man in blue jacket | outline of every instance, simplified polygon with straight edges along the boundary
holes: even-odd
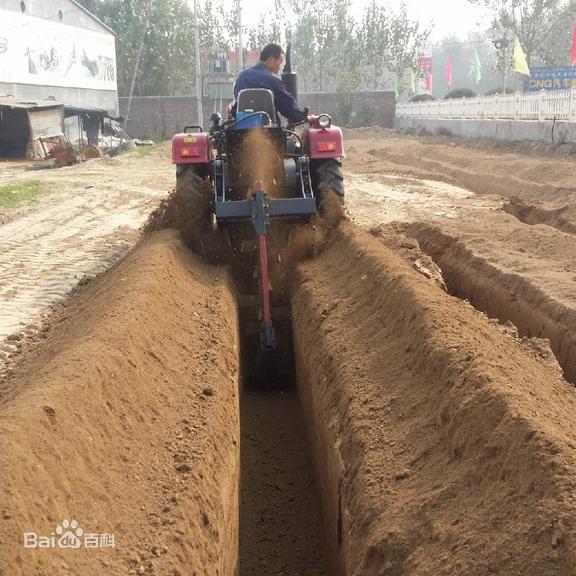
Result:
[[[240,90],[251,88],[263,88],[272,90],[277,111],[290,122],[294,123],[312,119],[315,117],[308,117],[308,110],[300,107],[292,95],[288,92],[284,83],[279,75],[284,59],[284,50],[277,44],[267,44],[260,54],[260,63],[253,67],[242,71],[239,75],[234,86],[234,95],[236,99]],[[233,111],[234,115],[236,106],[234,103]]]

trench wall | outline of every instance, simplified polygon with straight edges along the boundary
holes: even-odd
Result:
[[[576,383],[576,314],[573,308],[549,295],[546,291],[522,275],[509,270],[501,270],[498,265],[488,262],[453,234],[444,232],[440,228],[425,224],[408,224],[404,227],[407,233],[417,239],[422,249],[440,266],[449,289],[458,297],[468,299],[478,309],[503,322],[510,321],[517,327],[521,336],[543,338],[547,338],[567,380]]]

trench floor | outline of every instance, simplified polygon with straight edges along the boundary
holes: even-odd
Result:
[[[288,389],[269,391],[244,390],[241,400],[241,479],[240,502],[240,576],[284,575],[295,576],[330,576],[323,540],[319,501],[307,448],[306,435],[296,391]]]

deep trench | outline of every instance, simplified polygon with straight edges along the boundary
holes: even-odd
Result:
[[[480,261],[473,256],[464,256],[460,260],[450,253],[450,248],[436,246],[433,242],[416,234],[412,236],[419,242],[420,249],[431,258],[441,271],[448,293],[455,298],[468,301],[474,308],[503,325],[512,325],[520,338],[539,338],[548,340],[551,351],[562,370],[564,378],[572,384],[576,384],[576,365],[572,340],[572,334],[566,326],[555,317],[546,304],[542,304],[543,299],[538,290],[522,280],[511,286],[507,281],[506,274],[494,276],[489,262]]]
[[[533,225],[542,224],[570,234],[576,234],[576,227],[565,214],[568,209],[568,205],[555,209],[547,209],[543,207],[526,202],[518,198],[512,198],[503,204],[503,210],[524,224]]]
[[[256,305],[241,306],[242,300],[258,300],[254,294],[247,297],[242,280],[235,274],[236,285],[239,295],[240,352],[241,364],[240,429],[241,438],[240,453],[241,468],[240,481],[239,558],[238,576],[274,575],[299,576],[327,576],[331,574],[325,549],[319,500],[309,453],[305,427],[296,390],[291,317],[288,303],[273,308],[278,348],[273,354],[264,378],[262,374],[262,359],[258,350],[258,332],[259,322]]]

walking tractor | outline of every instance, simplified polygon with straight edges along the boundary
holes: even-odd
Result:
[[[282,127],[277,115],[272,91],[259,88],[241,90],[238,95],[236,116],[223,121],[218,113],[212,114],[210,130],[206,132],[199,126],[190,126],[173,138],[172,149],[173,163],[177,164],[177,178],[184,178],[191,170],[194,179],[186,178],[186,185],[199,185],[200,180],[211,183],[209,208],[202,217],[210,223],[214,234],[208,233],[202,242],[210,242],[219,232],[225,232],[228,249],[232,259],[245,260],[246,246],[251,238],[256,240],[256,257],[252,256],[251,261],[257,272],[259,294],[260,346],[263,351],[275,350],[276,340],[271,314],[269,284],[269,262],[278,255],[270,251],[268,240],[270,228],[276,220],[298,223],[309,220],[318,210],[322,211],[324,196],[330,188],[343,202],[344,194],[341,162],[344,152],[342,131],[332,124],[329,114],[320,114],[314,123],[296,132],[300,123]],[[290,70],[290,54],[288,50],[282,79],[293,96],[297,99],[296,76]]]

